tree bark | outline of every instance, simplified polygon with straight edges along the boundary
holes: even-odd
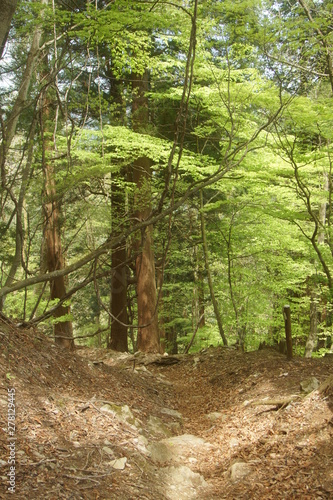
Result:
[[[128,330],[127,326],[128,322],[127,305],[127,275],[126,268],[124,264],[126,260],[126,248],[124,244],[112,251],[112,268],[113,270],[111,282],[111,312],[112,316],[111,323],[111,339],[109,348],[120,352],[128,352]]]
[[[317,340],[318,326],[318,313],[317,308],[316,293],[312,291],[310,298],[310,331],[306,343],[304,356],[307,358],[311,358],[314,349],[316,345]]]
[[[138,326],[137,348],[144,352],[160,352],[160,340],[157,309],[157,297],[154,256],[153,243],[153,226],[151,225],[141,231],[141,237],[136,240],[135,244],[135,248],[138,253],[136,260],[137,299],[138,315]],[[136,185],[135,206],[135,218],[142,221],[148,219],[151,215],[151,163],[150,159],[146,157],[136,159],[133,164],[133,180]],[[148,104],[148,100],[146,93],[148,90],[148,73],[147,71],[142,75],[133,75],[133,79],[132,88],[133,92],[132,111],[132,123],[134,131],[142,133],[147,129],[149,123]]]
[[[111,334],[110,341],[108,345],[109,348],[120,352],[128,352],[128,335],[127,288],[127,258],[126,239],[119,244],[119,245],[112,249],[111,260],[112,273],[111,282]],[[117,229],[119,222],[123,220],[125,216],[125,197],[123,191],[116,183],[116,179],[111,178],[111,185],[112,234],[121,235],[121,231]],[[120,174],[123,177],[127,174],[124,168]]]
[[[56,191],[55,172],[54,161],[51,154],[52,150],[52,144],[50,138],[52,135],[50,128],[51,118],[51,103],[46,95],[47,89],[41,97],[41,118],[42,156],[42,164],[44,176],[44,199],[43,203],[44,221],[43,244],[46,269],[50,272],[64,269],[65,265],[61,242],[60,223],[60,209]],[[70,307],[66,305],[61,305],[54,311],[53,315],[55,320],[54,327],[54,335],[56,344],[60,345],[66,348],[74,348],[72,324],[68,317],[70,313]],[[66,294],[65,276],[61,275],[50,281],[50,296],[51,300],[62,299]]]
[[[41,33],[40,26],[35,29],[30,50],[28,54],[25,68],[17,96],[4,128],[4,132],[0,149],[1,186],[4,188],[6,184],[6,175],[5,164],[10,147],[15,134],[19,117],[26,104],[28,92],[40,45]],[[46,4],[46,0],[42,0],[42,4]]]
[[[7,39],[11,25],[12,18],[15,12],[17,4],[17,0],[0,0],[0,10],[1,14],[0,19],[0,59],[1,59]]]
[[[293,355],[292,344],[291,323],[291,314],[290,307],[289,305],[285,305],[283,309],[283,312],[285,324],[285,333],[286,339],[287,353],[287,357],[288,359],[292,359]]]
[[[201,231],[202,235],[203,247],[204,258],[209,287],[211,297],[213,305],[215,315],[219,330],[219,332],[225,346],[229,345],[228,344],[223,327],[222,320],[219,310],[218,304],[215,296],[213,283],[209,263],[209,255],[206,235],[204,214],[203,211],[203,195],[201,190],[200,195],[200,204],[201,212],[200,210],[201,224]]]

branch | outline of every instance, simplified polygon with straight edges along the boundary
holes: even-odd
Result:
[[[198,181],[192,184],[178,200],[161,212],[157,211],[153,212],[151,216],[130,228],[120,236],[108,238],[100,247],[66,268],[48,273],[43,274],[20,281],[10,286],[5,286],[0,289],[0,298],[8,294],[39,283],[52,280],[56,278],[68,275],[84,266],[104,254],[108,253],[111,249],[116,248],[128,238],[132,234],[158,222],[173,213],[185,203],[190,198],[195,195],[203,189],[212,185],[220,180],[233,168],[237,167],[243,160],[247,153],[251,150],[250,146],[264,129],[274,122],[289,102],[289,99],[285,104],[281,103],[278,109],[272,116],[267,119],[266,123],[259,127],[258,129],[247,142],[237,147],[235,151],[226,158],[226,162],[218,167],[216,172],[203,181]],[[236,161],[232,156],[240,152],[242,148],[244,150],[240,157]]]

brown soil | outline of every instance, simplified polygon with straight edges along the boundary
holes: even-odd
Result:
[[[271,349],[243,354],[231,348],[209,349],[199,354],[184,356],[174,365],[147,364],[146,369],[138,370],[132,358],[98,349],[79,349],[74,353],[59,348],[38,331],[16,328],[13,324],[0,320],[0,415],[1,423],[0,446],[0,498],[8,497],[9,443],[12,439],[8,434],[8,389],[15,389],[16,420],[15,425],[15,491],[11,498],[50,499],[141,499],[161,500],[166,498],[156,480],[157,465],[137,447],[140,434],[157,441],[157,436],[149,436],[148,420],[151,415],[157,416],[170,426],[175,418],[160,411],[164,408],[177,409],[183,416],[182,427],[174,426],[178,434],[194,434],[212,445],[193,457],[190,466],[193,471],[201,474],[208,484],[205,495],[197,499],[310,499],[333,498],[333,420],[332,416],[333,392],[330,387],[322,394],[316,391],[306,398],[300,397],[288,405],[254,405],[265,398],[280,400],[286,396],[300,396],[300,382],[313,375],[321,382],[333,373],[332,357],[308,360],[297,358],[291,361]],[[141,432],[128,423],[122,423],[100,409],[107,402],[129,406],[141,425]],[[236,462],[247,462],[252,472],[241,480],[232,483],[229,468]],[[124,470],[115,470],[111,460],[126,456],[127,462]],[[206,416],[213,412],[218,412],[216,421]]]

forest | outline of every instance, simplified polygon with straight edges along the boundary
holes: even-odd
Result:
[[[212,346],[237,344],[242,351],[253,351],[264,345],[277,345],[284,337],[283,305],[290,304],[294,353],[305,357],[320,356],[330,350],[333,318],[333,216],[332,212],[333,120],[333,3],[322,0],[0,0],[0,213],[0,305],[2,315],[22,325],[36,325],[60,346],[71,349],[76,346],[105,347],[116,351],[177,354]]]

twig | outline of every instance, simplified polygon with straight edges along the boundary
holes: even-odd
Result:
[[[56,459],[43,459],[38,462],[33,463],[29,463],[26,465],[33,466],[37,466],[43,463],[50,462],[55,462],[58,460]]]
[[[74,479],[82,481],[87,480],[92,481],[98,484],[101,483],[95,479],[93,478],[97,477],[99,478],[109,476],[109,473],[108,473],[106,474],[105,474],[97,476],[73,476],[65,474],[62,476],[70,479]]]

